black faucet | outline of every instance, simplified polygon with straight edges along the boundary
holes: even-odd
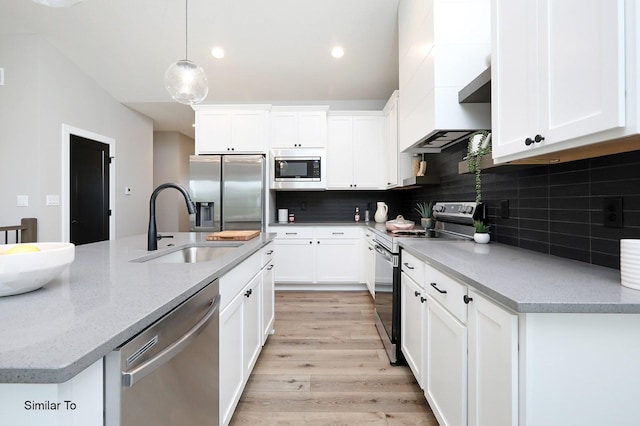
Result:
[[[158,235],[155,214],[155,201],[159,193],[166,188],[174,188],[181,192],[185,199],[189,214],[195,214],[196,210],[195,206],[188,193],[182,186],[172,183],[164,183],[156,188],[153,192],[150,199],[150,210],[148,232],[148,251],[157,250],[157,240],[163,237]]]

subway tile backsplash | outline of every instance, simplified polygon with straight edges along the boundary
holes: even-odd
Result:
[[[640,151],[554,165],[532,166],[505,166],[484,171],[482,175],[483,200],[488,206],[492,240],[526,249],[613,268],[619,268],[619,239],[624,238],[640,238]],[[364,211],[369,205],[372,221],[377,201],[385,201],[389,206],[389,219],[401,213],[408,219],[420,222],[414,209],[418,201],[471,201],[475,199],[475,180],[471,174],[458,175],[458,163],[466,154],[466,144],[461,143],[436,155],[426,155],[428,174],[440,174],[441,184],[408,190],[371,191],[276,192],[276,208],[287,208],[296,215],[296,222],[335,221],[352,221],[355,207],[359,207],[364,221]],[[603,205],[606,197],[621,197],[623,201],[623,228],[605,227]],[[509,218],[501,218],[500,205],[502,200],[508,200]]]
[[[619,268],[619,239],[624,238],[640,238],[640,151],[626,153],[554,165],[532,166],[504,166],[498,169],[484,171],[482,175],[483,201],[488,205],[489,221],[492,228],[492,240],[531,250],[612,268]],[[447,184],[439,187],[425,187],[403,194],[402,207],[405,211],[417,202],[426,200],[441,201],[454,201],[458,195],[465,193],[459,188],[471,188],[466,199],[473,200],[474,177],[470,175],[457,175],[457,164],[466,154],[466,144],[460,144],[445,151],[447,155],[430,155],[426,161],[434,164]],[[606,197],[623,197],[623,228],[604,227],[603,203]],[[509,205],[509,218],[501,218],[500,200],[507,200]]]

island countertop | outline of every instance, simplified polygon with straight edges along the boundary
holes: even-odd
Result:
[[[640,313],[640,291],[622,286],[620,282],[620,270],[607,268],[496,243],[478,244],[471,241],[441,241],[431,242],[418,239],[406,239],[401,242],[401,247],[437,269],[476,289],[516,312],[523,313]]]
[[[63,274],[36,291],[0,298],[0,383],[63,383],[140,332],[211,282],[224,274],[272,240],[275,234],[262,234],[239,247],[210,262],[183,264],[130,262],[135,259],[151,255],[146,249],[146,234],[109,241],[76,246],[74,263]],[[158,253],[184,244],[205,242],[207,233],[173,233],[174,238],[160,240]]]

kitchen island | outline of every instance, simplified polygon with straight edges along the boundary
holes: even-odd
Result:
[[[102,374],[102,358],[159,319],[217,278],[221,277],[269,243],[275,235],[264,233],[209,262],[183,264],[179,263],[136,262],[157,255],[146,250],[146,234],[76,247],[75,259],[67,271],[40,289],[29,293],[0,298],[0,320],[4,326],[0,329],[0,406],[2,412],[21,411],[28,417],[35,411],[53,412],[57,409],[65,412],[65,407],[54,404],[69,398],[78,405],[83,395],[67,395],[55,387],[83,377],[89,370],[94,377]],[[157,256],[181,245],[206,242],[207,233],[173,233],[173,238],[159,240]],[[18,390],[26,395],[17,399],[20,407],[6,406]],[[28,399],[37,404],[35,408],[27,407]],[[95,391],[101,393],[101,381]]]

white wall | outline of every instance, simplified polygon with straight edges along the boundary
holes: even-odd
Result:
[[[182,185],[185,189],[189,190],[189,156],[195,153],[195,145],[194,140],[178,132],[154,132],[153,159],[154,164],[153,181],[154,188],[161,184],[170,182]],[[173,189],[169,189],[160,193],[156,200],[156,220],[158,232],[176,231],[189,232],[189,217],[184,198],[179,192]]]
[[[62,124],[67,125],[115,139],[116,153],[115,163],[116,187],[111,189],[116,193],[115,206],[111,206],[116,215],[116,237],[147,232],[148,200],[152,190],[153,150],[153,124],[152,120],[120,104],[53,47],[37,35],[0,36],[0,67],[5,67],[5,85],[0,87],[0,185],[0,226],[18,224],[21,217],[37,217],[39,222],[38,237],[39,241],[58,241],[62,240],[61,206],[46,206],[45,195],[62,195]],[[29,195],[29,207],[16,207],[16,195]],[[133,195],[124,196],[124,186],[133,188]],[[69,201],[61,199],[62,206]]]

